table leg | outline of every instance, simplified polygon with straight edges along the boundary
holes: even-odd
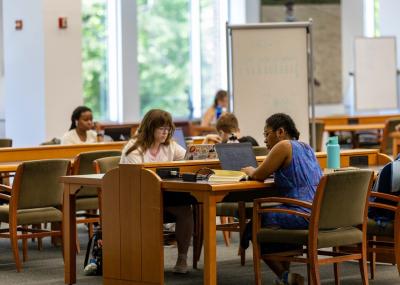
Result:
[[[217,285],[217,279],[216,248],[216,197],[210,193],[206,193],[203,201],[204,205],[203,209],[204,235],[204,273],[203,277],[204,279],[203,284],[208,285]]]
[[[63,238],[64,260],[64,276],[65,284],[76,284],[76,226],[75,193],[72,196],[70,191],[73,186],[65,183],[64,189],[63,210]]]

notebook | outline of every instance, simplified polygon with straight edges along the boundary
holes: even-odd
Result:
[[[215,150],[215,145],[209,144],[189,144],[187,148],[185,156],[185,160],[198,160],[211,159],[215,159],[217,158],[217,154]]]
[[[176,128],[173,135],[173,139],[181,146],[186,150],[187,149],[187,145],[186,142],[182,128]]]
[[[252,147],[251,143],[245,142],[247,143],[223,143],[215,145],[216,151],[221,164],[221,168],[225,170],[240,170],[244,167],[249,166],[257,167],[258,165]]]

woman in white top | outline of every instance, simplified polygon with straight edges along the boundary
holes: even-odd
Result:
[[[185,155],[185,150],[177,143],[171,139],[175,128],[170,113],[159,109],[153,109],[146,113],[135,135],[123,148],[120,164],[131,164],[151,162],[161,162],[183,160]],[[176,220],[176,235],[178,250],[178,256],[176,264],[173,270],[176,273],[188,273],[187,262],[187,253],[189,248],[193,227],[193,215],[191,206],[195,201],[190,195],[183,193],[166,192],[164,195],[164,204],[166,213],[174,216]]]
[[[64,134],[61,140],[61,144],[75,144],[90,143],[94,143],[98,142],[98,138],[97,134],[93,129],[94,124],[93,123],[93,117],[91,109],[85,106],[78,106],[73,112],[71,118],[71,125],[69,131]]]

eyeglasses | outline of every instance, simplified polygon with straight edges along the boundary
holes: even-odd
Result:
[[[264,138],[268,137],[269,135],[270,134],[274,131],[268,130],[270,131],[264,131],[263,134]]]
[[[161,132],[168,132],[168,134],[171,130],[171,128],[169,127],[158,127],[157,130],[159,130]]]

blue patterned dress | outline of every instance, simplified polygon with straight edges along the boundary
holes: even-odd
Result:
[[[291,140],[292,152],[292,160],[289,166],[277,170],[274,174],[274,181],[276,186],[281,194],[280,196],[311,202],[313,201],[316,189],[322,176],[322,172],[313,150],[309,145],[295,140]],[[262,227],[268,227],[290,229],[307,229],[309,222],[300,216],[282,213],[264,213],[262,219]],[[267,244],[261,244],[261,250],[262,254],[297,249],[297,247],[289,244],[269,243]],[[246,228],[242,241],[242,247],[247,248],[251,237],[251,222]],[[299,211],[309,213],[310,209],[298,206],[282,205],[277,208],[293,209]]]
[[[313,201],[316,189],[322,176],[322,172],[313,150],[309,145],[295,140],[291,140],[292,150],[292,160],[289,166],[277,170],[274,174],[274,181],[276,186],[281,194],[281,196],[311,202]],[[263,215],[262,225],[265,227],[278,227],[288,229],[303,229],[308,228],[308,221],[299,216],[280,213],[267,213]],[[310,209],[296,206],[287,205],[283,205],[278,208],[286,208],[308,213],[310,212]]]

